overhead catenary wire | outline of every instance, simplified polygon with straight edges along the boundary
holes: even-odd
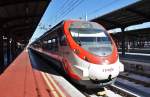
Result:
[[[65,10],[61,11],[61,13],[56,17],[60,18],[61,17],[68,12],[68,10],[72,9],[80,0],[75,0],[73,1],[67,6]]]
[[[62,6],[57,10],[55,15],[52,16],[54,17],[49,17],[53,20],[54,20],[55,23],[58,18],[58,15],[60,17],[62,15],[70,8],[73,6],[74,2],[79,1],[77,0],[72,0],[74,1],[70,0],[65,0],[67,1],[62,2]]]
[[[55,20],[59,20],[57,19],[63,18],[67,15],[72,11],[84,1],[85,0],[77,0],[73,3],[69,5],[72,6],[68,8],[60,13],[59,16],[55,17],[58,18]],[[104,8],[108,7],[109,6],[110,6],[116,2],[116,0],[112,0],[112,1],[104,5],[89,13],[89,14],[93,14],[103,9]],[[62,13],[62,14],[61,15],[61,13]]]
[[[56,14],[53,18],[56,20],[54,21],[56,24],[56,21],[61,20],[67,15],[71,12],[83,2],[85,0],[72,0],[74,1],[70,0],[66,0],[66,2],[65,0],[63,4],[62,2],[62,6],[58,9],[60,10],[57,10]],[[115,3],[116,1],[117,0],[112,0],[112,1],[104,5],[89,13],[89,14],[93,14],[103,9],[104,8],[105,8]]]
[[[58,18],[59,20],[59,18],[63,18],[67,15],[72,11],[84,1],[85,0],[76,0],[76,1],[72,3],[68,9],[66,9],[64,13],[59,15]]]
[[[53,20],[55,25],[57,22],[56,23],[57,20],[61,20],[67,15],[71,12],[85,0],[64,0],[64,2],[62,2],[62,5],[60,7],[56,12],[55,16],[51,17],[51,20]],[[91,14],[93,14],[103,9],[104,8],[105,8],[113,4],[116,0],[114,0],[106,4],[95,10],[90,13]],[[46,26],[41,27],[43,28]]]
[[[58,14],[59,16],[60,13],[61,12],[64,10],[65,10],[65,8],[73,1],[69,0],[65,0],[67,1],[62,2],[62,6],[55,12],[56,14],[52,17],[56,18]]]
[[[119,0],[112,0],[111,2],[107,3],[104,5],[100,7],[89,13],[91,15],[92,15],[107,7],[111,6],[112,4],[117,3],[115,2]]]
[[[61,11],[65,10],[65,8],[73,1],[69,0],[64,0],[64,2],[59,2],[61,3],[61,7],[60,5],[59,9],[57,9],[55,13],[47,19],[50,20],[50,18],[52,22],[57,16],[58,14],[59,16],[60,12],[63,12]],[[47,24],[48,26],[51,25],[52,28],[52,25],[50,24]],[[55,21],[54,20],[54,22],[55,22]]]

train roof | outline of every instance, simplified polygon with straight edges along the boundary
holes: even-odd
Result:
[[[43,35],[38,38],[33,42],[32,41],[31,45],[37,42],[43,38],[45,38],[49,33],[58,28],[63,24],[65,20],[64,20],[60,22],[56,25],[50,29],[46,31]]]
[[[35,43],[40,41],[41,40],[47,38],[45,37],[49,37],[48,34],[53,33],[51,32],[57,29],[58,29],[63,25],[64,21],[73,21],[71,20],[64,20],[60,22],[56,25],[47,31],[41,36],[35,40],[35,41],[31,43],[31,45]],[[94,22],[92,21],[87,21],[90,22]],[[80,21],[82,20],[78,20],[76,21]],[[103,28],[103,27],[102,26],[102,28]]]

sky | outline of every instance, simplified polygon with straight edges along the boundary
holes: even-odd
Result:
[[[108,13],[126,6],[139,1],[140,0],[52,0],[49,5],[42,18],[33,35],[30,41],[31,42],[38,38],[38,37],[42,35],[49,29],[58,23],[63,20],[70,19],[77,19],[86,20],[86,16],[87,16],[87,20],[90,20],[100,16],[104,15]],[[150,24],[148,24],[149,25],[150,27]]]

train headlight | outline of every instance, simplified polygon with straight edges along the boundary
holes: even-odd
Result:
[[[85,55],[83,58],[84,60],[89,61],[89,60]]]
[[[104,60],[102,63],[102,65],[108,65],[109,63],[109,61],[108,60]]]
[[[76,54],[80,54],[80,51],[78,49],[74,49],[74,51]]]
[[[119,63],[119,71],[122,72],[124,71],[124,66],[120,61]]]

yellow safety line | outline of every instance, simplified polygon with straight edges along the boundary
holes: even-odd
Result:
[[[45,73],[42,72],[42,75],[44,79],[50,90],[51,92],[52,90],[52,94],[53,93],[55,97],[59,97],[59,96],[55,90],[50,83],[45,74]]]
[[[61,97],[66,97],[66,96],[58,86],[51,76],[47,73],[46,74],[48,78],[58,91],[60,93]]]

